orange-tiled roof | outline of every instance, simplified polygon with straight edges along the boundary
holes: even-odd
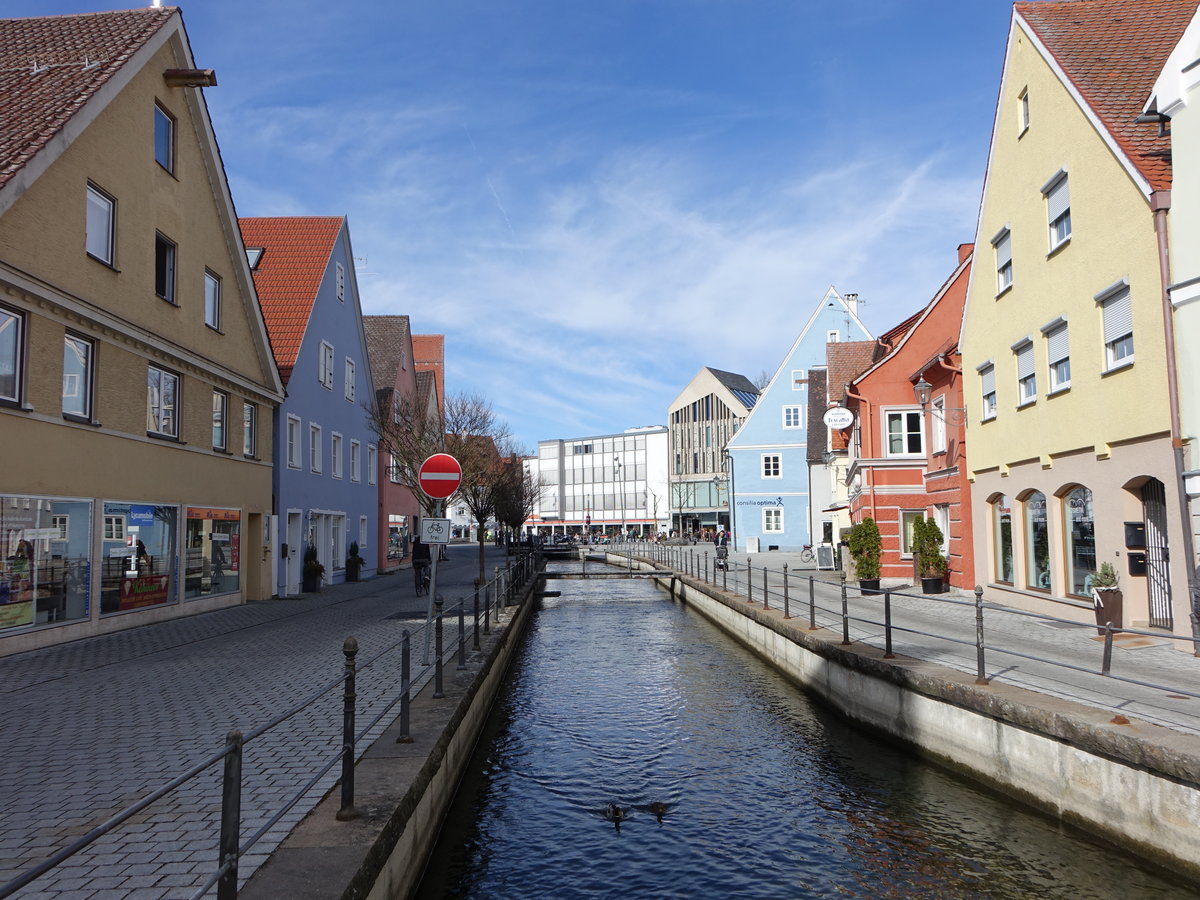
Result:
[[[0,189],[4,186],[60,132],[65,125],[123,65],[178,12],[172,8],[147,8],[128,11],[16,19],[0,19]]]
[[[246,249],[263,248],[264,252],[253,272],[255,285],[281,380],[286,385],[297,359],[315,299],[328,265],[331,254],[345,221],[343,217],[256,217],[238,219]]]
[[[1157,123],[1136,123],[1167,58],[1181,36],[1198,6],[1198,0],[1028,0],[1014,4],[1016,12],[1027,22],[1128,157],[1156,191],[1171,187],[1171,150],[1169,134],[1160,136]]]
[[[425,371],[432,372],[434,376],[434,387],[438,402],[439,409],[444,409],[444,335],[412,335],[413,344],[414,362],[418,372]]]

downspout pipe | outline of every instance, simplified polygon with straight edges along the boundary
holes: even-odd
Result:
[[[1170,295],[1171,282],[1167,216],[1171,203],[1170,190],[1152,192],[1150,199],[1157,245],[1161,287],[1161,301],[1164,327],[1171,441],[1175,467],[1177,493],[1179,499],[1184,550],[1186,558],[1185,572],[1189,601],[1194,656],[1200,657],[1200,597],[1197,592],[1195,557],[1191,511],[1184,476],[1186,470],[1179,402],[1173,310]]]
[[[860,418],[860,435],[864,427],[870,429],[870,403],[866,397],[855,392],[851,384],[847,383],[844,388],[846,397],[858,401],[863,414]],[[874,480],[871,467],[863,467],[864,473],[868,481],[872,518],[878,523]]]

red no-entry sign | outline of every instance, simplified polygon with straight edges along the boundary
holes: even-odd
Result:
[[[445,499],[453,495],[460,485],[462,476],[461,466],[457,460],[448,454],[440,453],[431,456],[421,464],[418,474],[419,486],[428,496],[435,499]]]

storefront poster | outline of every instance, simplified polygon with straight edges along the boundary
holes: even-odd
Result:
[[[240,548],[240,533],[234,533],[229,536],[230,550],[229,571],[235,573],[239,571]]]
[[[157,605],[167,603],[168,597],[169,575],[149,575],[151,576],[127,577],[121,579],[119,604],[118,609],[125,610]]]

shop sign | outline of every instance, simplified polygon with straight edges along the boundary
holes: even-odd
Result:
[[[196,507],[186,507],[186,517],[192,519],[202,519],[218,521],[240,521],[241,516],[240,510],[234,509],[204,508]]]
[[[31,625],[33,621],[33,607],[32,598],[21,601],[10,601],[11,594],[9,586],[0,582],[0,629],[26,625]],[[30,595],[26,591],[26,596]]]
[[[848,409],[839,406],[835,406],[827,410],[823,417],[823,422],[827,428],[835,430],[843,430],[852,426],[854,422],[854,414]]]
[[[143,505],[130,505],[129,510],[128,523],[131,525],[140,525],[152,526],[154,522],[155,507]]]

